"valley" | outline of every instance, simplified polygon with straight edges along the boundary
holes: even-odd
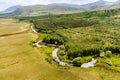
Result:
[[[10,25],[12,29],[13,27],[12,33],[11,31],[9,33],[13,35],[3,36],[1,36],[0,39],[1,44],[0,45],[0,79],[3,80],[9,80],[7,79],[16,80],[24,80],[28,79],[35,80],[60,80],[58,79],[65,80],[71,80],[69,79],[80,80],[87,79],[92,76],[96,78],[93,80],[99,79],[99,77],[95,74],[94,73],[90,74],[87,72],[80,72],[80,74],[78,74],[73,70],[75,69],[66,69],[63,67],[56,66],[55,64],[50,64],[45,60],[47,57],[45,53],[43,53],[44,51],[44,49],[40,50],[38,48],[32,47],[32,46],[31,42],[36,40],[38,37],[37,35],[30,30],[30,25],[29,23],[19,22],[16,23],[16,20],[10,19],[0,19],[0,21],[2,25],[2,27],[6,27],[4,29],[5,31],[8,29],[9,32]],[[19,29],[18,31],[11,25],[17,25],[16,27],[20,28],[23,27],[27,30],[29,30],[24,33],[21,33],[25,30],[21,30]],[[84,75],[88,74],[88,78],[80,77],[81,75],[86,76]],[[5,32],[4,32],[1,33],[2,35],[7,33]],[[21,34],[15,34],[13,33],[17,33],[16,32]],[[50,52],[52,52],[53,49],[52,48]],[[0,29],[2,31],[4,30],[2,29]],[[7,24],[8,21],[9,25]],[[5,22],[6,20],[7,22]]]
[[[59,69],[59,62],[57,58],[59,57],[60,61],[61,62],[63,62],[74,65],[72,66],[68,66],[70,71],[73,71],[79,78],[80,79],[83,77],[79,76],[83,74],[80,74],[85,72],[89,73],[86,75],[91,75],[91,74],[95,75],[96,79],[94,80],[119,80],[119,76],[118,76],[120,72],[119,61],[120,61],[119,56],[120,50],[120,43],[119,39],[120,35],[120,29],[119,25],[120,19],[118,15],[119,15],[120,11],[119,9],[112,9],[110,10],[104,10],[87,12],[77,13],[72,14],[54,15],[50,15],[35,17],[23,17],[17,18],[21,21],[28,21],[33,23],[33,26],[35,30],[40,34],[37,35],[41,36],[37,39],[37,41],[41,40],[40,44],[42,44],[46,46],[45,48],[39,48],[40,51],[46,55],[46,61],[50,64],[54,65],[58,65],[57,69],[58,67]],[[95,63],[95,67],[91,68],[85,69],[80,68],[81,65],[90,61],[93,57],[97,57],[97,62]],[[58,54],[57,52],[58,57],[55,58],[57,59],[52,59],[52,55],[51,53],[53,49],[54,51],[54,47],[58,47],[59,49]],[[84,78],[82,79],[84,80],[88,80]],[[62,68],[66,68],[66,65],[65,67]],[[90,72],[88,71],[89,69],[90,71]]]
[[[66,3],[53,3],[44,5],[40,4],[32,5],[25,6],[17,5],[10,7],[2,12],[0,12],[0,80],[120,80],[120,4],[120,0],[112,2],[104,0],[100,0],[82,5],[71,3],[72,4]]]

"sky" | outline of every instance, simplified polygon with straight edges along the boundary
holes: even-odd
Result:
[[[72,4],[70,3],[75,4],[84,4],[91,3],[99,0],[0,0],[0,11],[2,11],[6,9],[11,6],[18,5],[23,5],[24,6],[29,5],[42,4],[47,5],[45,4],[56,3],[67,3]],[[118,1],[116,0],[107,0],[105,1],[110,1],[110,2],[114,1]]]

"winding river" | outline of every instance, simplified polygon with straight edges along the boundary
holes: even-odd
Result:
[[[52,58],[58,63],[60,64],[58,65],[65,66],[69,66],[71,65],[67,63],[60,60],[57,54],[57,53],[59,49],[60,48],[55,48],[52,52]],[[90,62],[82,64],[82,65],[79,67],[84,68],[94,67],[94,63],[98,62],[97,61],[97,59],[92,58],[92,60]],[[41,40],[35,43],[33,43],[34,46],[39,47],[45,47],[45,46],[38,44],[43,41]],[[32,23],[31,28],[34,33],[38,33],[34,28],[33,24]]]

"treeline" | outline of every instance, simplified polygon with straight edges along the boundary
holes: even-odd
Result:
[[[98,20],[90,19],[76,19],[72,18],[74,19],[70,19],[64,18],[66,19],[53,19],[39,20],[34,20],[33,22],[36,29],[38,29],[38,32],[45,32],[46,30],[46,32],[50,30],[53,31],[57,29],[64,29],[71,28],[84,27],[91,26],[99,23]]]
[[[109,50],[110,51],[114,54],[120,54],[120,46],[115,46],[101,47],[95,47],[85,48],[81,48],[80,46],[70,42],[66,42],[68,43],[65,43],[65,50],[67,53],[68,60],[69,58],[71,60],[78,57],[89,56],[96,56],[94,55],[98,56],[99,56],[99,55],[101,51],[105,52]]]
[[[31,17],[20,17],[18,18],[17,16],[18,19],[24,21],[22,20],[26,20],[34,24],[34,25],[38,32],[50,33],[55,31],[57,29],[65,29],[69,28],[84,27],[92,26],[98,24],[100,24],[98,23],[103,24],[101,23],[100,22],[104,19],[102,18],[106,18],[120,13],[120,9],[113,9],[109,10],[105,10],[95,11],[85,12],[70,14],[65,14],[55,15],[51,14],[43,16]]]
[[[17,17],[18,19],[23,20],[33,20],[46,19],[51,19],[64,18],[85,18],[98,17],[100,18],[103,17],[101,18],[105,17],[103,18],[113,16],[120,13],[120,8],[117,9],[103,10],[95,11],[91,11],[78,13],[68,14],[63,14],[55,15],[51,14],[40,16],[26,17]]]
[[[43,42],[47,43],[48,44],[63,45],[64,45],[64,50],[68,59],[73,60],[74,58],[88,56],[99,56],[100,52],[102,51],[103,52],[110,51],[114,54],[120,54],[120,46],[116,45],[104,47],[96,47],[98,46],[95,47],[81,48],[80,45],[72,43],[73,42],[65,41],[67,40],[63,37],[59,35],[54,34],[50,34],[52,35],[49,35],[45,37],[44,36]]]
[[[60,45],[64,44],[64,39],[58,35],[54,34],[50,34],[52,35],[49,35],[43,38],[43,42],[48,43],[46,44],[51,44]]]

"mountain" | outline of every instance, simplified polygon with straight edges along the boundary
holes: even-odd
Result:
[[[104,9],[102,10],[107,9],[120,8],[120,0],[112,2],[107,1],[103,0],[101,0],[91,3],[83,5],[78,6],[80,7],[87,11],[90,10],[90,11],[93,10],[97,10]]]
[[[54,4],[47,4],[49,5],[54,6],[58,6],[71,7],[75,7],[73,8],[80,6],[76,4],[72,4],[62,3],[52,3]]]
[[[17,10],[17,9],[23,7],[20,5],[14,5],[16,6],[12,6],[3,11],[5,13],[9,13],[14,11]]]
[[[71,13],[80,12],[80,9],[78,9],[75,7],[70,6],[66,5],[67,6],[57,5],[49,4],[47,5],[38,5],[26,6],[19,8],[12,13],[13,14],[17,14],[18,15],[19,13],[19,16],[33,16],[40,15],[53,14],[64,14]]]
[[[65,14],[74,13],[86,11],[100,10],[109,9],[120,8],[120,0],[113,2],[109,2],[104,0],[100,0],[95,2],[82,5],[72,4],[60,3],[56,3],[45,5],[39,5],[23,6],[18,6],[20,5],[11,7],[8,9],[4,11],[8,12],[12,12],[10,14],[6,13],[8,14],[3,14],[1,15],[0,13],[0,16],[3,16],[1,17],[6,16],[37,16],[41,15],[54,14]]]

